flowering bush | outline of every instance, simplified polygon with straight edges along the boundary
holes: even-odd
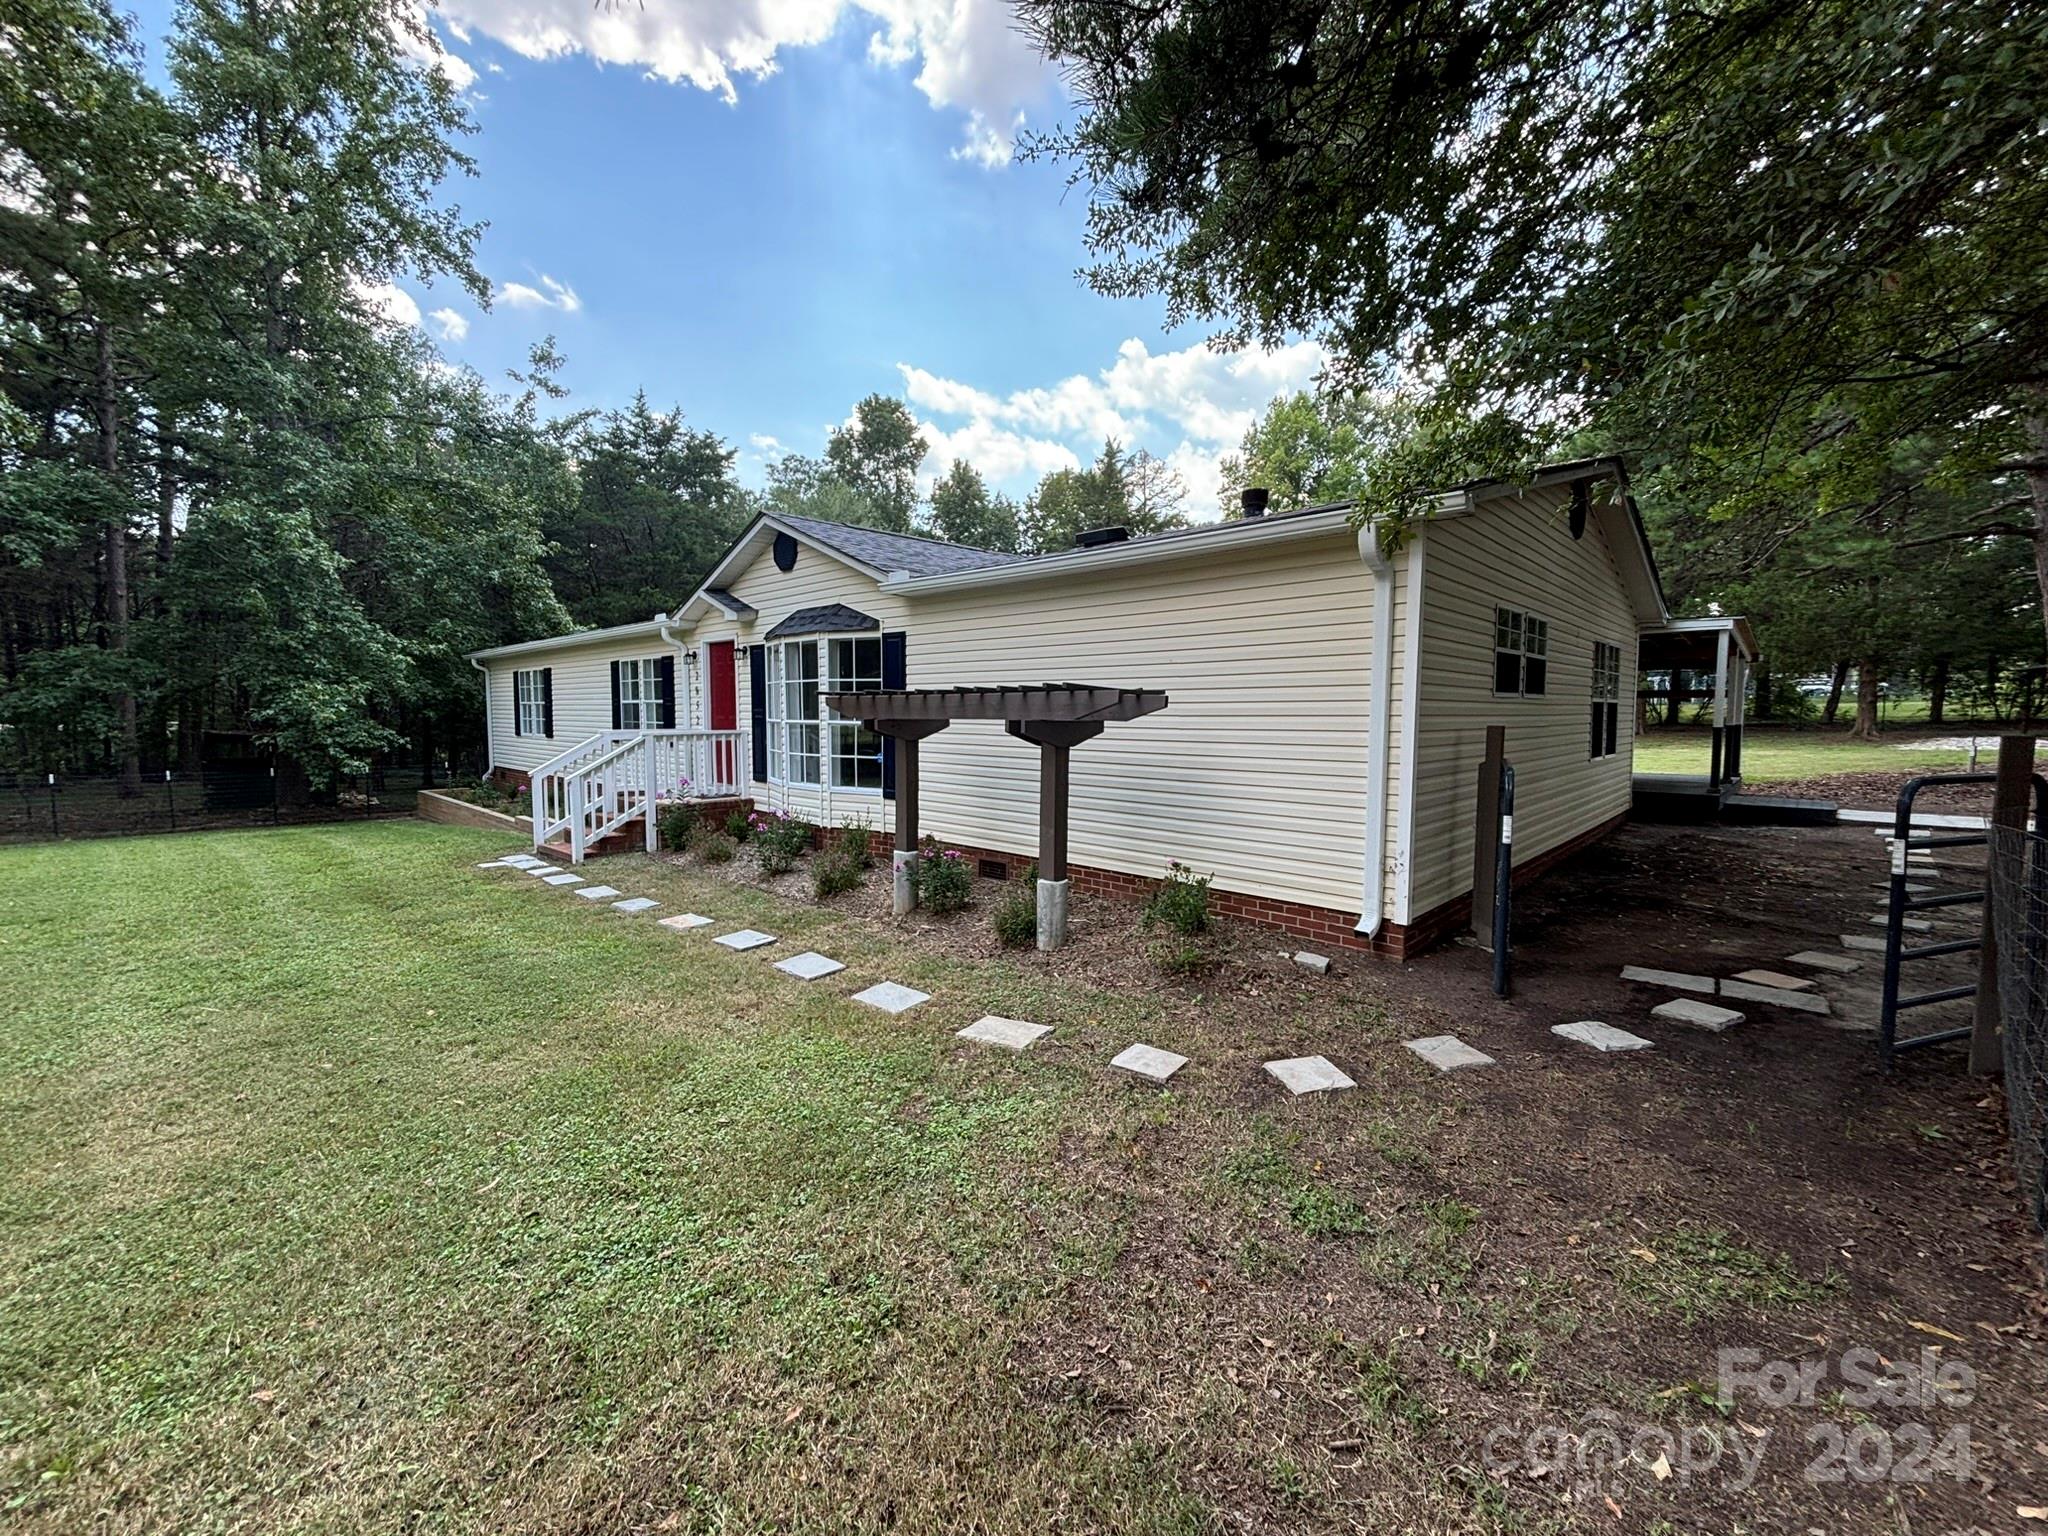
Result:
[[[922,850],[914,869],[913,880],[919,904],[935,914],[947,914],[959,911],[967,905],[971,888],[972,872],[963,854],[957,850],[940,850],[932,845]]]
[[[1195,876],[1191,869],[1176,861],[1171,861],[1165,879],[1146,905],[1143,919],[1146,925],[1162,924],[1180,934],[1190,936],[1205,932],[1209,927],[1208,895],[1212,876]]]
[[[760,866],[764,874],[779,875],[793,868],[798,858],[812,847],[815,830],[809,823],[799,818],[756,811],[749,820],[750,839],[757,847]]]

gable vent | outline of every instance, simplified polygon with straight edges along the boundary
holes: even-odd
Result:
[[[1122,525],[1112,525],[1086,530],[1076,536],[1075,543],[1076,548],[1091,549],[1127,541],[1131,537],[1129,527]]]

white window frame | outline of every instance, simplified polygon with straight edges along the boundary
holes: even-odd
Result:
[[[623,732],[658,729],[661,702],[658,669],[659,657],[631,657],[621,659],[619,675],[619,727]]]
[[[1549,621],[1527,610],[1497,604],[1495,610],[1492,686],[1494,695],[1500,697],[1547,698]],[[1504,656],[1514,656],[1516,687],[1509,689],[1501,687],[1501,661]],[[1540,675],[1537,686],[1529,687],[1531,661],[1538,664]]]
[[[767,644],[768,781],[787,790],[828,790],[834,794],[882,795],[881,737],[863,722],[838,720],[818,702],[805,701],[807,683],[814,701],[833,691],[875,691],[881,688],[881,639],[878,633],[807,635]],[[873,784],[860,784],[861,763],[872,762]],[[873,659],[872,671],[862,664],[870,647]],[[842,778],[844,763],[854,763],[852,775]]]
[[[1622,648],[1618,644],[1596,641],[1594,645],[1591,687],[1591,713],[1589,717],[1589,759],[1598,761],[1620,754],[1620,734],[1618,728]]]
[[[545,704],[545,688],[542,669],[516,669],[513,673],[517,735],[543,737],[546,733]]]

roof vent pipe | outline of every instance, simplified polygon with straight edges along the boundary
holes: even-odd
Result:
[[[1241,506],[1242,516],[1247,519],[1263,517],[1268,509],[1270,494],[1268,488],[1252,487],[1241,490]]]
[[[1131,532],[1127,526],[1111,525],[1082,531],[1075,539],[1075,547],[1083,549],[1092,549],[1129,540]]]

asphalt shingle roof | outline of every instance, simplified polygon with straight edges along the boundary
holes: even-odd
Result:
[[[801,517],[778,515],[778,520],[819,543],[839,551],[871,567],[885,571],[902,571],[914,576],[939,575],[1012,563],[1025,557],[930,539]]]

